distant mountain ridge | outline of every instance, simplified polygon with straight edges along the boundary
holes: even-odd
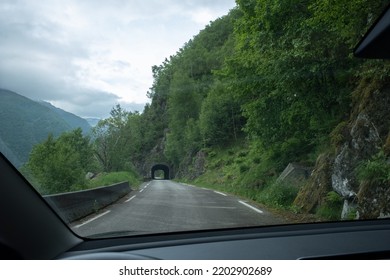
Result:
[[[19,167],[28,160],[29,155],[34,145],[45,140],[50,133],[57,137],[63,132],[72,130],[81,127],[85,134],[89,132],[91,128],[86,120],[55,107],[48,103],[44,104],[32,100],[17,93],[4,89],[0,89],[0,151],[17,167]]]
[[[100,118],[96,118],[88,117],[89,118],[84,118],[89,124],[92,128],[93,127],[96,126],[101,119]]]
[[[88,134],[91,130],[91,126],[87,120],[69,112],[63,110],[59,108],[54,106],[51,103],[44,101],[37,102],[48,108],[59,115],[69,126],[73,128],[77,128],[79,127],[83,130],[84,134]]]

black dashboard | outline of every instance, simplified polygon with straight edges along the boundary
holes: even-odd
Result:
[[[386,220],[376,221],[290,225],[262,228],[240,229],[224,231],[189,233],[181,233],[150,236],[105,239],[99,240],[87,240],[57,258],[61,259],[159,259],[172,260],[176,259],[189,260],[222,260],[236,259],[245,260],[266,259],[271,260],[288,259],[390,259],[390,221]]]

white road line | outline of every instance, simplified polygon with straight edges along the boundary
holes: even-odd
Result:
[[[98,215],[93,218],[92,218],[89,220],[88,220],[81,224],[74,227],[74,228],[78,228],[87,224],[107,214],[112,211],[108,210]]]
[[[213,209],[236,209],[237,207],[217,206],[199,206],[200,208]]]
[[[227,195],[221,192],[215,191],[214,192],[216,193],[224,196],[228,196]]]
[[[125,203],[130,201],[136,197],[136,195],[133,196],[125,201]]]
[[[142,189],[138,192],[140,193],[144,191],[144,189]]]
[[[243,201],[237,201],[240,203],[253,210],[257,212],[262,214],[263,212],[263,211],[256,208],[250,205]]]

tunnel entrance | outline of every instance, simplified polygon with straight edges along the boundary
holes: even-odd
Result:
[[[168,166],[164,164],[155,164],[157,165],[153,165],[151,169],[151,178],[154,179],[160,179],[169,180],[170,178],[170,170]]]

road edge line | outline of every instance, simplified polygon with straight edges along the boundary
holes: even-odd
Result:
[[[81,224],[74,227],[75,228],[80,228],[80,227],[85,225],[105,215],[111,212],[112,211],[108,210],[88,220]]]
[[[257,212],[258,213],[263,214],[264,212],[262,210],[258,209],[255,207],[254,207],[243,201],[239,200],[238,202],[247,207]]]
[[[215,191],[213,192],[221,195],[226,196],[227,196],[227,195],[221,192]]]

